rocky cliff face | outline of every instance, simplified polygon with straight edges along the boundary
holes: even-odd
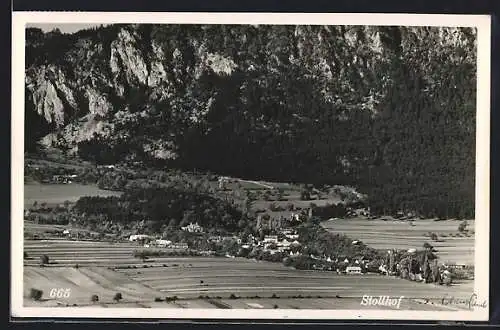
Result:
[[[339,31],[336,42],[343,46],[336,57],[326,58],[320,55],[329,51],[324,38],[334,36],[335,27],[325,27],[314,32],[308,27],[297,27],[275,31],[250,27],[241,30],[237,36],[226,35],[220,44],[212,40],[205,40],[200,32],[215,28],[198,27],[198,39],[183,40],[167,27],[156,27],[155,33],[177,38],[181,47],[169,47],[151,36],[152,30],[132,25],[85,31],[72,35],[60,35],[56,34],[41,36],[39,31],[33,30],[27,35],[27,51],[32,61],[28,61],[26,71],[26,90],[30,105],[48,123],[53,123],[56,128],[50,132],[52,138],[44,139],[45,143],[59,141],[59,145],[75,148],[80,141],[91,139],[94,134],[109,136],[113,134],[114,122],[124,111],[131,121],[147,115],[149,108],[159,102],[171,103],[184,96],[196,98],[193,94],[201,91],[184,89],[181,96],[177,87],[181,85],[194,85],[208,75],[230,76],[236,73],[269,70],[269,74],[283,74],[278,67],[293,63],[304,64],[309,59],[310,75],[318,75],[327,82],[333,79],[343,79],[348,73],[350,66],[356,66],[361,79],[370,66],[361,67],[358,62],[368,60],[373,63],[382,56],[382,46],[376,29],[365,29],[362,41],[354,30]],[[215,95],[203,98],[197,95],[196,108],[180,114],[193,121],[199,121],[210,111]],[[265,57],[263,62],[257,63],[258,58],[239,58],[245,49],[238,50],[228,57],[231,45],[239,41],[243,44],[254,45],[256,54],[249,57]],[[135,89],[140,89],[146,102],[140,105],[147,111],[140,115],[130,108],[131,91]],[[332,92],[326,83],[322,92],[327,102],[342,102],[336,90]],[[279,34],[274,32],[288,33],[287,41],[295,44],[280,45]],[[288,58],[279,58],[286,49],[296,48],[295,53],[285,54]],[[267,44],[249,38],[259,38],[262,32],[268,40]],[[346,79],[344,89],[355,89]],[[368,103],[373,104],[373,95],[367,96]],[[50,49],[54,43],[64,47]],[[106,40],[98,38],[106,33]],[[44,52],[51,52],[51,56],[45,56]],[[190,62],[186,64],[186,56]]]

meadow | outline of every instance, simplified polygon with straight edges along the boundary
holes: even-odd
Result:
[[[422,249],[425,241],[435,247],[440,262],[447,262],[474,265],[474,247],[475,243],[474,224],[474,220],[467,220],[469,233],[460,233],[457,228],[462,221],[452,220],[445,220],[437,221],[430,219],[414,220],[413,225],[408,221],[401,221],[393,219],[384,220],[380,219],[352,218],[354,219],[338,219],[327,221],[322,223],[323,227],[333,232],[338,232],[343,233],[354,239],[360,240],[372,247],[378,249]],[[432,240],[428,233],[435,233],[437,236],[437,240]]]
[[[73,183],[69,184],[45,184],[31,183],[24,185],[24,207],[27,208],[32,206],[35,201],[39,204],[45,203],[48,205],[56,205],[64,203],[65,201],[72,202],[76,202],[80,197],[87,196],[120,196],[119,192],[104,190],[100,189],[96,186],[92,185],[86,185]]]

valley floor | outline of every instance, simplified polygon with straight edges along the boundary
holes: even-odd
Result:
[[[332,272],[304,271],[287,268],[280,264],[238,258],[206,257],[180,257],[156,258],[145,264],[132,257],[134,245],[125,243],[118,244],[52,240],[48,241],[25,241],[25,251],[30,255],[24,266],[24,286],[25,306],[133,307],[190,308],[275,308],[298,309],[359,309],[380,307],[376,306],[360,306],[363,295],[399,297],[404,296],[400,308],[408,310],[459,310],[467,307],[440,304],[443,298],[451,296],[467,299],[473,292],[472,281],[457,284],[449,287],[418,283],[380,275],[339,275]],[[71,295],[66,298],[49,297],[52,289],[70,289]],[[42,301],[34,301],[28,296],[31,288],[43,290]],[[42,254],[52,255],[51,263],[45,267],[38,266],[37,262]],[[112,299],[118,291],[122,294],[123,299],[117,303]],[[93,294],[99,295],[99,302],[94,303],[89,300]],[[165,298],[176,296],[176,301],[165,302]]]

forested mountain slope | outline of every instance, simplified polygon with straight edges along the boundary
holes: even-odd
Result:
[[[412,210],[427,216],[453,216],[470,217],[474,216],[476,55],[475,30],[465,28],[330,26],[252,26],[148,25],[115,25],[85,30],[69,35],[55,31],[48,33],[32,28],[26,30],[26,151],[34,151],[39,143],[61,149],[101,163],[141,160],[153,165],[205,170],[242,177],[321,184],[352,184],[370,196],[370,205],[374,211]]]

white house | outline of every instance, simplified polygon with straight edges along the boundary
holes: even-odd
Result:
[[[346,267],[346,274],[361,274],[362,270],[361,271],[361,267],[357,266],[350,266]]]
[[[195,224],[191,223],[190,224],[186,226],[181,228],[182,230],[187,231],[191,233],[198,233],[203,232],[203,228],[196,223]]]
[[[158,239],[155,241],[155,245],[159,247],[165,247],[169,246],[172,242],[173,241],[168,240]]]
[[[285,240],[282,241],[278,243],[277,244],[278,247],[289,247],[292,243],[285,239]]]
[[[242,244],[242,239],[236,236],[226,236],[222,239],[223,241],[228,240],[234,241],[238,244]]]
[[[170,247],[174,249],[187,249],[189,248],[187,243],[175,243],[170,246]]]
[[[149,238],[149,236],[147,235],[142,234],[138,234],[136,235],[132,235],[129,237],[129,241],[134,241],[141,240]]]
[[[222,237],[220,236],[210,236],[207,241],[212,242],[216,242],[218,243],[222,241]]]
[[[278,243],[278,239],[277,235],[266,235],[264,238],[263,242],[266,243]]]

